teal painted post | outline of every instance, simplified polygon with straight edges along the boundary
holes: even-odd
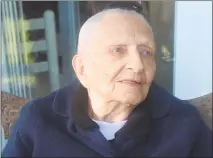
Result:
[[[58,2],[59,20],[59,25],[60,37],[59,44],[60,42],[59,48],[63,63],[62,64],[62,73],[63,71],[62,78],[62,84],[65,85],[69,84],[74,77],[75,75],[71,64],[72,58],[76,51],[77,37],[79,29],[80,21],[79,23],[80,18],[79,7],[79,2],[77,1],[60,1]]]
[[[50,81],[51,91],[58,90],[56,89],[60,88],[59,72],[58,61],[57,45],[56,38],[55,20],[55,18],[54,13],[51,11],[49,10],[44,13],[45,32],[45,36],[46,40],[47,49],[49,72],[49,77]]]

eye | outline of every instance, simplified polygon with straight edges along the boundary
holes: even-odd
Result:
[[[152,56],[152,53],[149,51],[141,51],[141,55],[146,56]]]
[[[112,47],[111,52],[116,53],[120,53],[124,52],[124,49],[120,47],[115,47],[117,48],[113,48]]]

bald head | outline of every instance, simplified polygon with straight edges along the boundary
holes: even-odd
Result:
[[[120,9],[119,8],[115,9],[107,9],[100,12],[94,15],[87,20],[83,25],[80,30],[78,40],[78,45],[77,52],[79,53],[83,51],[84,51],[86,45],[89,44],[89,43],[94,35],[99,29],[100,31],[100,25],[102,24],[103,27],[103,24],[107,23],[110,25],[112,25],[119,21],[119,19],[125,20],[129,20],[127,18],[125,19],[126,16],[131,17],[131,16],[141,20],[144,26],[142,27],[146,27],[151,33],[154,39],[153,33],[151,27],[147,21],[144,17],[144,16],[134,11],[124,9]],[[122,27],[122,25],[119,26]],[[131,22],[130,20],[129,22]]]

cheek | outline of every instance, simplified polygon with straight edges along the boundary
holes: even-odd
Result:
[[[87,76],[88,82],[93,85],[102,86],[100,85],[106,83],[109,79],[111,74],[109,65],[108,65],[103,62],[97,61],[93,61],[89,63],[86,74]]]
[[[156,65],[155,62],[146,62],[145,65],[146,65],[145,68],[145,72],[146,80],[147,84],[149,84],[153,81],[155,74],[156,69]]]
[[[93,67],[94,73],[96,73],[98,77],[99,78],[103,78],[103,81],[107,81],[109,82],[113,80],[117,75],[120,69],[121,62],[119,62],[119,63],[115,61],[107,56],[105,56],[104,59],[102,58],[98,60],[93,63]]]
[[[97,77],[95,72],[99,70],[95,70],[97,69],[96,63],[92,60],[89,61],[88,60],[84,67],[84,75],[85,83],[87,84],[87,88],[91,87],[92,85],[93,87],[93,83],[98,82],[96,81]]]
[[[111,88],[112,90],[114,86],[114,82],[116,78],[120,73],[120,72],[122,69],[122,61],[117,62],[115,61],[107,55],[102,54],[102,56],[101,57],[97,55],[96,56],[96,57],[91,60],[87,63],[86,71],[87,81],[90,87],[95,87],[99,89],[103,89],[111,91]]]

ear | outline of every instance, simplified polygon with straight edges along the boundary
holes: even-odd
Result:
[[[77,54],[73,56],[72,61],[72,65],[77,77],[82,85],[85,87],[86,85],[85,80],[86,82],[85,78],[84,65],[84,64],[82,56],[79,54]]]

